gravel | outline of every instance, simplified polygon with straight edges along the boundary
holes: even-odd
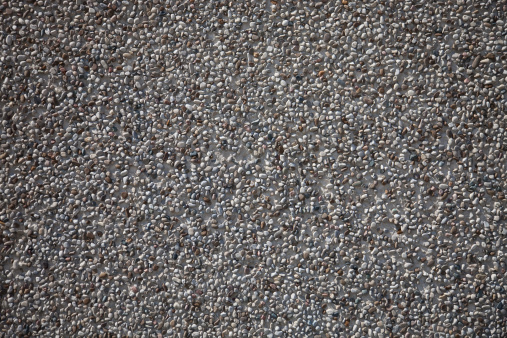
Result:
[[[505,85],[507,72],[506,1],[471,2],[355,1],[64,1],[35,0],[1,2],[0,69],[0,336],[183,337],[370,337],[403,336],[506,337],[506,273],[507,106]]]

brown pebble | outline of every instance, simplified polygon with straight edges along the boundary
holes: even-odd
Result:
[[[472,64],[472,68],[476,68],[479,64],[481,60],[481,56],[479,54],[474,60]]]

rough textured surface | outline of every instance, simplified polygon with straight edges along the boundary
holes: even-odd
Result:
[[[0,4],[0,260],[0,336],[66,337],[71,336],[286,337],[393,336],[506,337],[506,191],[507,187],[506,142],[507,5],[505,1],[218,1],[40,1],[7,1]]]

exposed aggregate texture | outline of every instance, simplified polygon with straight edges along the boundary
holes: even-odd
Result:
[[[507,60],[507,1],[210,1],[152,1],[34,0],[0,3],[0,337],[507,337],[506,267],[507,113],[506,88]]]

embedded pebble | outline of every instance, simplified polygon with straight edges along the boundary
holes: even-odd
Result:
[[[2,35],[0,39],[0,122],[1,336],[238,337],[374,337],[401,336],[506,337],[506,244],[507,135],[505,2],[317,1],[57,1],[6,1],[0,4]]]

